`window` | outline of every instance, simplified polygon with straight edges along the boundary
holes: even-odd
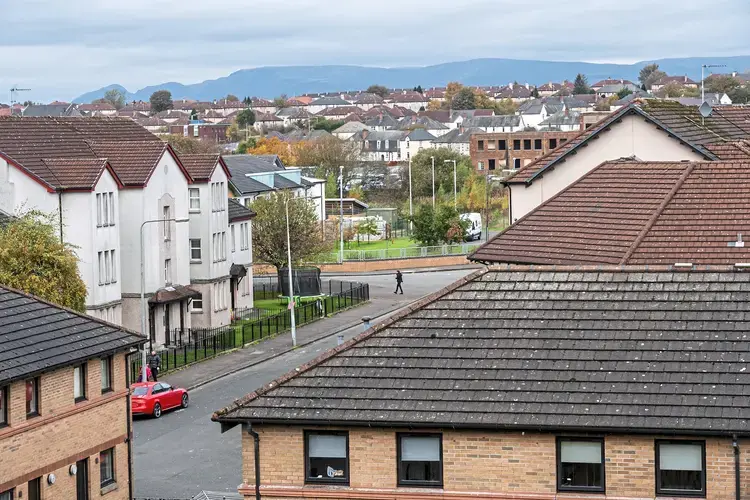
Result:
[[[492,140],[488,140],[490,141],[487,141],[487,149],[490,150],[495,150],[496,148],[496,141]]]
[[[348,441],[348,432],[315,432],[305,431],[305,460],[306,464],[305,483],[326,483],[349,484]]]
[[[498,140],[498,150],[506,150],[507,146],[506,140]]]
[[[86,399],[86,369],[85,365],[79,365],[74,368],[74,398],[76,402],[82,401]]]
[[[0,500],[14,500],[15,492],[16,491],[12,488],[9,490],[7,490],[1,493],[0,494]]]
[[[556,138],[553,138],[549,139],[549,149],[551,150],[556,148],[557,146],[557,140]]]
[[[111,271],[112,268],[111,263],[111,258],[109,250],[104,252],[105,268],[105,283],[108,284],[112,282]]]
[[[517,158],[516,157],[513,161],[513,164],[515,169],[520,169],[521,167],[521,159]]]
[[[171,259],[165,259],[164,264],[164,276],[165,284],[170,284],[172,283],[171,276]]]
[[[110,210],[109,208],[110,218],[110,226],[114,226],[115,224],[115,209],[114,194],[115,193],[111,192],[108,194]]]
[[[567,143],[567,139],[565,138],[560,138],[560,141],[559,141],[561,145],[565,143],[566,141]]]
[[[235,245],[236,245],[235,240],[236,232],[235,225],[232,225],[231,228],[230,241],[231,239],[231,251],[233,254],[236,250]]]
[[[117,281],[117,277],[116,268],[117,268],[115,256],[115,250],[111,250],[110,252],[111,258],[110,260],[111,264],[111,282],[114,283]]]
[[[381,142],[379,139],[376,144],[376,149],[379,150],[381,149]]]
[[[197,125],[193,125],[193,137],[199,137],[199,128]]]
[[[484,151],[484,141],[482,140],[478,140],[477,145],[477,150],[480,151]]]
[[[513,140],[513,149],[516,150],[520,150],[521,148],[521,141],[517,139]]]
[[[201,252],[201,239],[190,239],[190,257],[191,261],[195,261],[200,262],[202,257]]]
[[[110,357],[100,359],[101,371],[101,392],[104,393],[108,392],[112,390],[112,358]]]
[[[171,238],[171,221],[168,220],[171,219],[171,207],[165,206],[163,209],[163,216],[164,222],[163,231],[164,241],[169,241]]]
[[[104,266],[104,259],[103,252],[98,252],[98,260],[99,276],[99,280],[98,278],[99,285],[104,285],[105,283],[105,276],[106,272]]]
[[[496,168],[496,160],[494,159],[489,159],[488,162],[488,170],[495,170]]]
[[[657,495],[676,496],[705,496],[706,490],[705,457],[705,442],[689,441],[656,441],[656,477]]]
[[[110,448],[110,449],[100,452],[99,456],[100,470],[100,485],[102,488],[115,482],[114,465],[114,448]]]
[[[426,434],[397,434],[398,484],[402,486],[442,486],[442,435]]]
[[[603,492],[605,483],[604,478],[604,439],[557,438],[557,465],[558,491],[590,491]]]
[[[9,414],[8,410],[9,396],[9,386],[0,386],[0,428],[5,426],[9,424]]]
[[[192,301],[192,311],[195,312],[202,312],[203,308],[203,301],[202,296],[199,298],[194,298]]]
[[[365,141],[364,144],[364,149],[369,149],[370,144],[369,141]]]
[[[245,223],[240,225],[241,233],[241,250],[245,250],[249,249],[249,223]]]
[[[524,139],[523,142],[523,149],[526,150],[530,150],[531,148],[531,139]]]
[[[109,226],[109,209],[108,198],[107,193],[103,193],[102,196],[102,226]]]
[[[222,253],[221,251],[223,261],[226,261],[227,257],[227,251],[226,253],[227,248],[227,244],[226,231],[222,232]]]
[[[27,418],[37,416],[39,415],[39,378],[35,378],[26,381],[26,414]]]
[[[477,164],[477,170],[481,171],[484,170],[484,165],[482,161],[478,161]]]
[[[192,212],[200,212],[200,193],[199,188],[189,188],[189,210]]]
[[[33,479],[28,482],[28,500],[41,500],[41,477]]]
[[[102,195],[100,194],[96,194],[97,217],[97,227],[101,227],[102,225]]]
[[[543,148],[542,143],[542,139],[535,139],[534,142],[534,149],[536,150],[540,150]]]
[[[385,140],[384,148],[387,150],[388,148],[389,150],[389,140]]]

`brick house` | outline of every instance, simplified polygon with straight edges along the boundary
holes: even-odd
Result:
[[[132,499],[131,440],[131,424],[127,352],[147,342],[145,338],[109,323],[59,307],[23,293],[0,286],[0,435],[0,499],[86,500],[104,495],[113,499]]]
[[[547,132],[530,131],[526,132],[480,133],[471,135],[469,152],[472,164],[477,172],[483,174],[497,171],[498,175],[502,170],[520,169],[553,150],[578,134],[577,132],[569,132],[553,131]]]
[[[502,266],[479,271],[426,298],[344,344],[213,414],[224,430],[242,425],[243,464],[240,491],[248,499],[260,494],[266,499],[476,499],[539,500],[600,498],[634,499],[703,497],[713,500],[746,498],[750,493],[750,460],[740,454],[750,443],[750,403],[740,395],[750,391],[745,334],[750,325],[750,274],[729,267],[693,268]]]

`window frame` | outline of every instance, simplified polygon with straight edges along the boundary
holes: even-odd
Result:
[[[6,427],[10,425],[9,418],[10,417],[9,406],[10,399],[9,397],[10,389],[10,385],[2,385],[0,388],[0,429]]]
[[[235,240],[236,234],[236,224],[232,224],[230,227],[231,252],[234,253],[236,252],[236,238]]]
[[[102,382],[101,393],[104,394],[113,391],[113,359],[111,355],[106,357],[100,358],[101,382]],[[106,367],[107,379],[107,386],[104,386],[104,377],[105,369]]]
[[[556,436],[556,487],[558,492],[602,493],[606,492],[606,468],[605,445],[604,437],[591,437],[569,436]],[[601,447],[602,487],[580,486],[565,486],[561,484],[562,476],[561,446],[564,441],[571,442],[589,442],[600,443]]]
[[[444,476],[443,437],[443,433],[420,433],[406,432],[402,433],[396,432],[396,447],[397,451],[396,462],[397,487],[443,488],[444,484]],[[402,450],[402,445],[401,443],[402,437],[429,437],[438,438],[439,442],[440,463],[439,472],[439,479],[437,482],[404,480],[401,476]]]
[[[304,430],[304,453],[303,457],[304,463],[304,484],[330,484],[348,486],[350,485],[350,476],[351,476],[350,461],[349,431],[308,430]],[[346,467],[345,478],[341,479],[329,478],[313,478],[309,476],[309,435],[330,435],[345,436],[346,442]]]
[[[164,241],[171,241],[171,221],[168,219],[171,219],[171,206],[167,205],[162,207],[163,231],[163,237]]]
[[[110,215],[109,226],[115,226],[115,209],[114,196],[114,192],[109,192],[107,197],[108,197],[110,209],[109,211]]]
[[[36,377],[25,380],[26,388],[25,394],[26,410],[26,419],[37,417],[41,415],[40,406],[40,377]],[[32,385],[32,401],[34,404],[34,408],[29,411],[28,389],[28,385],[31,381]]]
[[[523,150],[528,151],[528,150],[532,150],[532,139],[528,138],[524,139],[523,140]]]
[[[77,365],[73,367],[74,385],[74,398],[75,404],[87,400],[86,394],[87,370],[87,366],[85,362],[84,363]],[[75,396],[75,385],[76,369],[79,369],[79,373],[81,392],[81,396]]]
[[[168,258],[164,260],[164,273],[165,285],[168,285],[172,283],[172,273],[171,258]]]
[[[478,140],[477,143],[477,151],[484,151],[484,140]]]
[[[684,440],[662,439],[658,439],[654,441],[655,486],[655,495],[658,497],[679,497],[706,498],[707,494],[707,478],[706,455],[706,440]],[[702,457],[702,478],[701,485],[702,487],[700,491],[690,490],[675,490],[663,489],[661,485],[660,468],[660,444],[695,445],[700,445]]]
[[[95,199],[97,216],[97,227],[103,227],[102,224],[102,194],[100,193],[96,193]]]
[[[556,149],[558,145],[558,141],[557,138],[549,138],[548,141],[548,145],[550,150],[552,150]]]
[[[189,238],[190,261],[195,263],[196,262],[202,262],[202,247],[200,238]],[[193,253],[196,249],[198,253],[198,257],[196,258]],[[192,245],[197,241],[197,247]]]
[[[513,139],[513,150],[516,151],[521,150],[521,140],[519,139]]]
[[[42,481],[42,476],[35,478],[28,481],[27,486],[27,496],[28,500],[40,500],[42,497],[42,489],[41,485]]]
[[[192,299],[191,304],[191,312],[200,313],[204,312],[203,311],[203,297],[201,293],[201,297],[200,299],[194,298]],[[200,307],[196,307],[195,305],[196,301],[200,301]]]
[[[106,272],[104,266],[104,258],[103,251],[99,251],[97,255],[98,261],[98,282],[99,286],[105,285],[105,278]]]
[[[8,490],[0,492],[0,498],[1,498],[5,495],[10,495],[6,498],[12,499],[11,500],[15,498],[15,488],[11,488]]]
[[[543,149],[543,139],[539,138],[535,138],[533,142],[533,149],[537,151],[539,151]]]
[[[104,488],[108,486],[116,483],[115,456],[115,448],[113,447],[99,452],[100,478],[100,488]],[[109,467],[111,474],[111,478],[103,479],[102,471],[104,467],[104,460],[102,460],[102,457],[108,455],[109,457]]]
[[[194,213],[200,213],[201,209],[200,190],[199,188],[188,188],[189,202],[189,212]],[[193,207],[193,202],[197,200],[197,207]],[[197,194],[197,196],[192,196],[193,194]]]

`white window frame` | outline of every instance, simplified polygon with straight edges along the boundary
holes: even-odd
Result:
[[[227,259],[227,235],[226,231],[222,231],[222,261],[226,261]]]
[[[163,206],[163,218],[164,220],[163,225],[164,225],[163,229],[163,233],[164,241],[171,241],[171,222],[167,219],[171,219],[171,206]]]
[[[231,253],[235,253],[236,249],[236,225],[234,224],[230,226]]]
[[[170,260],[169,258],[164,260],[164,276],[165,284],[170,284],[172,283],[171,268],[171,258]]]
[[[117,281],[117,275],[116,270],[117,268],[115,256],[115,251],[114,249],[110,251],[111,273],[111,283],[116,283]]]
[[[108,251],[104,251],[105,273],[105,284],[109,284],[112,282],[111,277],[111,259],[110,252]]]
[[[189,211],[195,213],[199,213],[201,209],[200,190],[199,188],[189,188]],[[195,201],[195,206],[193,205]]]
[[[96,194],[97,226],[98,227],[102,227],[102,194],[98,193]]]
[[[191,302],[191,312],[196,312],[194,313],[203,312],[203,297],[201,294],[201,298],[193,298]],[[196,302],[197,302],[201,305],[200,306],[196,306]]]
[[[110,217],[110,221],[109,225],[111,226],[115,226],[115,220],[116,222],[115,213],[115,209],[114,194],[115,193],[112,192],[108,193],[108,194],[110,210],[109,209]]]
[[[189,240],[190,254],[190,262],[202,262],[202,255],[201,238],[193,238]],[[198,256],[195,258],[193,252],[197,250]],[[193,245],[197,242],[197,247]]]
[[[105,284],[105,280],[104,280],[106,272],[104,268],[104,256],[102,251],[98,251],[98,275],[99,273],[98,282],[101,287]]]
[[[86,400],[86,376],[87,368],[85,364],[80,364],[82,365],[75,366],[73,371],[74,383],[74,400],[77,402],[81,401]]]

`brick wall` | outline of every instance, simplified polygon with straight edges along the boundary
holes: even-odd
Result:
[[[365,498],[372,500],[384,500],[403,497],[480,498],[524,499],[553,500],[557,498],[605,497],[601,495],[574,493],[557,493],[556,458],[556,436],[551,434],[456,431],[443,431],[443,489],[421,489],[397,487],[396,456],[396,429],[349,428],[350,486],[305,485],[303,429],[297,427],[255,426],[260,438],[261,466],[261,489],[264,500],[296,498],[318,498],[322,499]],[[611,435],[605,437],[606,498],[642,499],[655,498],[655,437]],[[731,439],[708,438],[706,442],[707,484],[707,500],[734,500],[734,457]],[[243,484],[239,490],[248,498],[254,498],[254,457],[252,436],[243,431]],[[750,490],[750,440],[739,443],[742,449],[741,472],[743,496]]]
[[[10,387],[9,426],[0,429],[0,492],[14,487],[26,495],[26,483],[31,479],[42,476],[44,500],[75,498],[75,478],[68,473],[69,466],[79,460],[89,456],[89,481],[92,497],[99,496],[99,452],[114,446],[116,450],[116,490],[108,493],[107,498],[128,498],[128,454],[126,442],[128,413],[126,405],[127,397],[124,354],[118,354],[113,359],[112,391],[101,393],[101,364],[99,358],[86,363],[87,371],[86,401],[76,403],[74,399],[73,366],[42,374],[39,378],[39,403],[40,415],[27,418],[25,404],[25,381],[14,382]],[[53,486],[46,482],[49,473],[55,473],[57,480]]]
[[[541,157],[571,138],[576,136],[579,132],[546,132],[530,131],[528,132],[516,132],[475,134],[471,136],[470,149],[470,157],[473,166],[478,173],[501,175],[503,169],[513,169],[515,164],[514,159],[520,159],[520,168]],[[514,148],[514,141],[520,141],[520,149]],[[505,141],[505,148],[501,150],[499,141]],[[491,170],[491,160],[495,160],[495,169]],[[541,148],[534,147],[538,145],[541,140]],[[481,140],[482,149],[478,148]],[[478,168],[481,161],[482,169]],[[554,141],[551,147],[550,139]],[[490,150],[491,144],[495,146]],[[530,148],[524,148],[527,144]]]
[[[466,255],[455,255],[453,256],[417,258],[363,261],[347,261],[342,264],[324,264],[315,266],[320,268],[322,272],[339,273],[367,272],[387,270],[405,269],[412,269],[438,267],[473,264],[467,260]],[[268,274],[275,275],[275,268],[267,265],[257,264],[253,266],[253,272],[255,276],[260,276]]]

